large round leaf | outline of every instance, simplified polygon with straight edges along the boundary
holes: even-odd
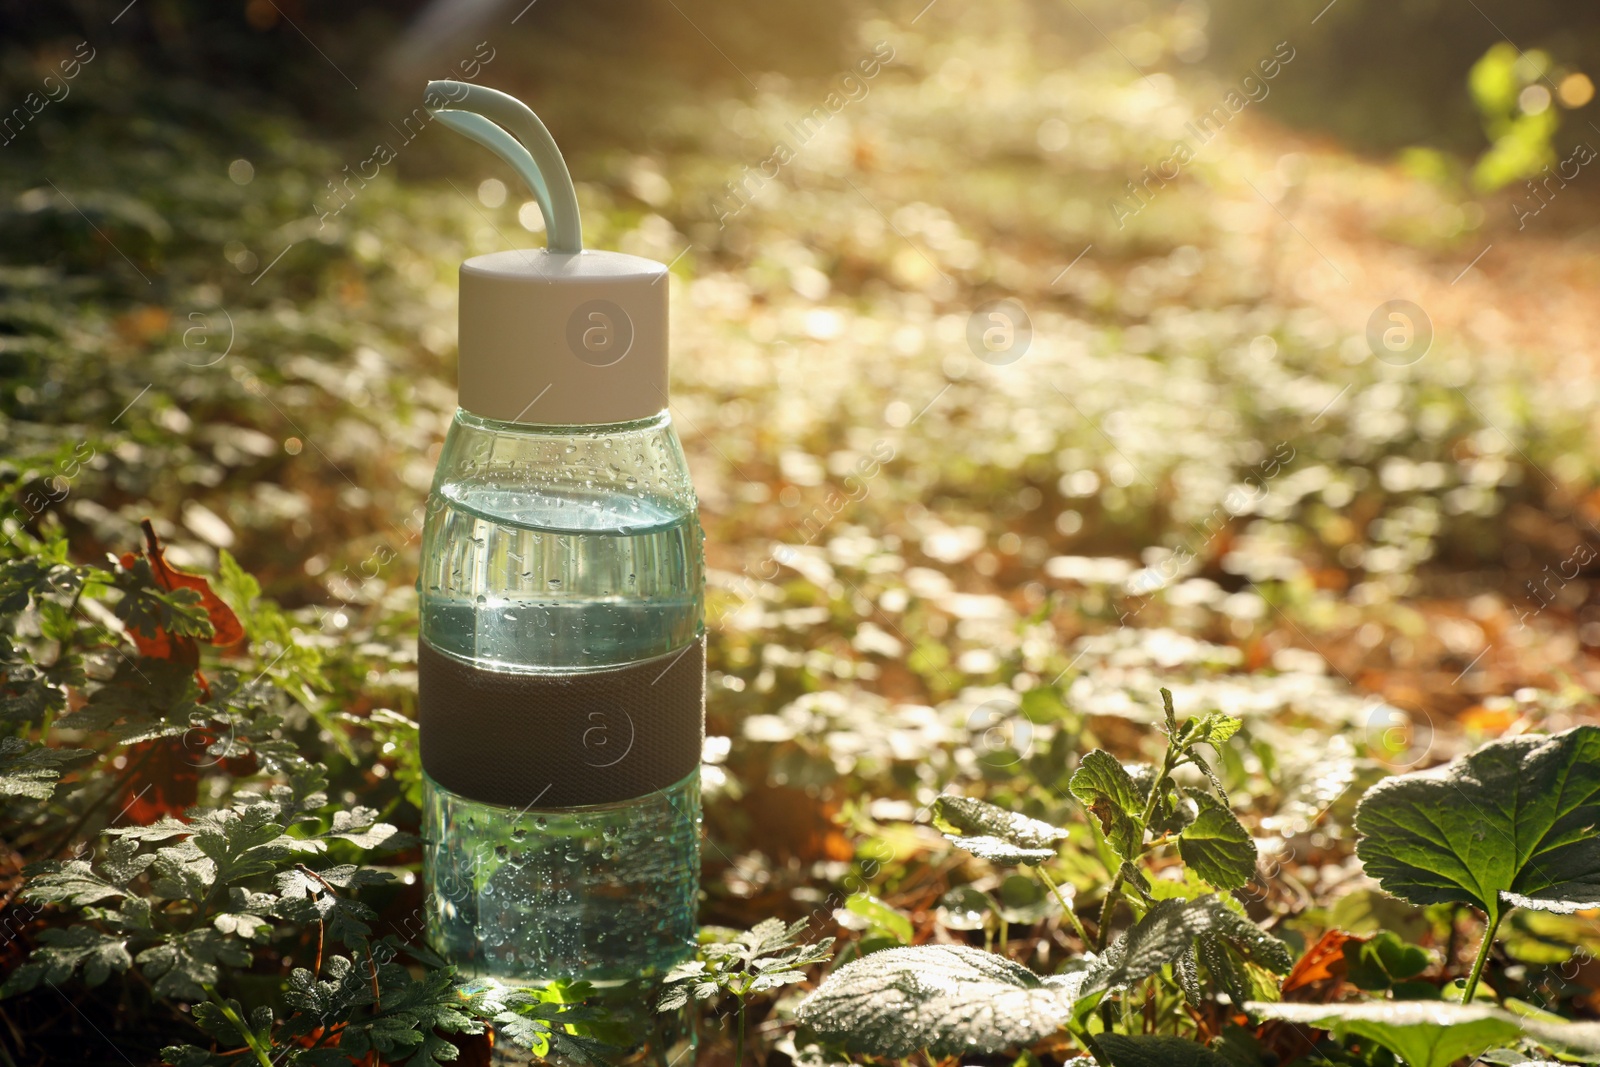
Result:
[[[851,1051],[898,1059],[924,1048],[941,1057],[975,1053],[990,1053],[1033,1044],[1058,1030],[1070,1015],[1082,974],[1043,978],[1002,956],[965,946],[929,945],[880,951],[854,961],[832,973],[798,1008],[798,1018],[820,1036]]]
[[[1478,905],[1494,920],[1510,905],[1566,912],[1600,905],[1600,727],[1583,726],[1552,736],[1526,736],[1494,742],[1443,767],[1388,779],[1366,792],[1357,811],[1358,853],[1369,875],[1376,877],[1387,891],[1418,904],[1458,902]]]

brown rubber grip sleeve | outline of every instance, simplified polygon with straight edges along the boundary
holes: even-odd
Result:
[[[615,802],[645,796],[682,780],[699,765],[704,731],[705,650],[703,635],[689,645],[661,657],[611,668],[559,673],[517,674],[489,671],[450,657],[419,640],[419,743],[424,771],[440,786],[475,801],[515,808],[560,808]]]

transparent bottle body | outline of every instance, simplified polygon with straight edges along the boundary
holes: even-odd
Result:
[[[592,670],[670,655],[701,635],[703,614],[703,549],[696,504],[680,445],[665,412],[650,420],[604,427],[530,427],[493,423],[459,411],[443,446],[425,524],[419,589],[421,639],[437,651],[486,671],[533,675]],[[556,979],[593,981],[647,1026],[650,981],[693,953],[698,888],[699,784],[697,771],[674,785],[638,798],[578,808],[510,808],[474,801],[424,779],[424,859],[430,939],[442,956],[487,984],[538,986]]]

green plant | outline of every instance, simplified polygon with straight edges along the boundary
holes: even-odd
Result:
[[[1169,1014],[1174,995],[1196,1006],[1223,992],[1237,1005],[1254,999],[1293,963],[1286,945],[1251,922],[1239,902],[1203,891],[1206,884],[1225,891],[1243,886],[1255,870],[1256,851],[1249,835],[1227,805],[1227,793],[1199,746],[1218,750],[1240,728],[1240,721],[1215,712],[1178,722],[1169,691],[1162,689],[1167,744],[1158,764],[1126,767],[1103,749],[1086,753],[1070,781],[1072,794],[1084,805],[1110,856],[1098,929],[1100,953],[1071,960],[1062,973],[1042,977],[1001,956],[962,946],[920,946],[872,953],[835,971],[800,1007],[799,1017],[814,1033],[851,1051],[898,1057],[922,1048],[937,1056],[975,1050],[993,1052],[1067,1030],[1102,1063],[1118,1062],[1094,1036],[1112,1025],[1091,1016],[1108,996],[1121,1000],[1121,1015],[1105,1018],[1128,1027],[1137,994],[1143,1016]],[[1032,868],[1055,896],[1086,951],[1094,945],[1048,867],[1070,830],[972,798],[940,795],[933,810],[951,843],[992,864]],[[1162,882],[1181,895],[1158,900],[1145,868],[1157,850],[1169,844],[1196,879],[1188,883]],[[1109,927],[1123,890],[1135,921],[1113,941]],[[1183,785],[1173,776],[1183,765],[1195,766],[1210,790]],[[1128,1063],[1141,1054],[1137,1044],[1121,1049]]]
[[[236,612],[201,578],[171,568],[148,526],[146,550],[101,567],[69,563],[61,540],[22,541],[32,551],[0,562],[0,775],[0,804],[14,847],[47,857],[29,864],[19,896],[33,907],[24,934],[33,949],[5,978],[0,998],[80,979],[88,989],[127,974],[148,997],[193,1020],[194,1036],[162,1051],[174,1067],[305,1064],[323,1067],[363,1060],[438,1064],[458,1056],[447,1035],[480,1033],[492,1021],[517,1043],[599,1064],[603,1046],[591,1036],[604,1021],[569,994],[468,992],[428,950],[372,933],[376,912],[364,897],[393,891],[395,875],[361,864],[367,853],[408,849],[416,843],[368,806],[330,801],[327,765],[302,756],[291,720],[316,721],[301,704],[320,678],[316,653],[295,638],[281,613],[225,554],[222,584],[235,598]],[[142,812],[145,824],[111,825]],[[290,951],[306,965],[289,966]]]
[[[1554,66],[1547,54],[1537,49],[1524,52],[1506,41],[1496,43],[1470,68],[1469,88],[1491,146],[1475,164],[1471,178],[1479,191],[1490,192],[1537,173],[1557,157],[1552,143],[1561,121],[1550,94],[1541,84],[1549,80]],[[1522,94],[1531,87],[1540,101],[1534,107],[1525,106]]]
[[[1396,999],[1438,999],[1438,989],[1432,983],[1412,981],[1432,963],[1425,949],[1407,943],[1391,931],[1381,931],[1367,940],[1353,938],[1345,943],[1342,950],[1346,968],[1346,978],[1359,989],[1369,992],[1392,992]]]
[[[1600,903],[1600,727],[1581,726],[1553,736],[1525,736],[1493,742],[1439,769],[1397,776],[1377,784],[1363,797],[1354,822],[1363,836],[1357,851],[1366,869],[1386,890],[1415,904],[1464,903],[1482,909],[1487,923],[1474,964],[1462,990],[1462,1004],[1473,999],[1505,913],[1514,906],[1568,914]]]
[[[664,986],[656,1005],[659,1012],[679,1011],[693,1001],[704,1002],[725,994],[735,999],[737,1018],[737,1047],[735,1064],[742,1065],[744,1061],[747,1004],[753,995],[768,993],[806,979],[805,968],[829,960],[833,937],[811,944],[798,941],[808,924],[804,919],[791,924],[770,918],[743,932],[704,928],[697,957],[676,966],[663,978]]]
[[[1395,1053],[1409,1067],[1446,1067],[1526,1036],[1544,1046],[1582,1055],[1600,1052],[1600,1024],[1570,1023],[1531,1012],[1521,1015],[1483,1005],[1463,1005],[1411,1002],[1371,1001],[1335,1004],[1252,1003],[1246,1006],[1255,1016],[1325,1029],[1342,1037],[1366,1038]]]
[[[1328,1005],[1277,1003],[1279,978],[1293,963],[1287,945],[1258,926],[1226,892],[1244,884],[1254,872],[1255,851],[1201,745],[1219,752],[1241,723],[1214,712],[1179,722],[1164,690],[1166,746],[1159,763],[1124,765],[1102,749],[1084,754],[1069,784],[1099,834],[1106,878],[1096,952],[1070,957],[1045,976],[992,952],[960,945],[924,945],[873,952],[831,973],[797,1010],[802,1025],[826,1046],[893,1059],[921,1051],[933,1059],[973,1052],[995,1053],[1068,1034],[1102,1065],[1234,1062],[1219,1055],[1254,1057],[1247,1031],[1220,1038],[1211,1051],[1172,1023],[1174,996],[1195,1012],[1217,998],[1256,1017],[1314,1025],[1361,1046],[1364,1063],[1375,1043],[1412,1067],[1440,1067],[1514,1040],[1540,1047],[1589,1051],[1600,1030],[1526,1007],[1519,1012],[1438,1004],[1437,985],[1418,978],[1433,962],[1428,952],[1389,933],[1332,943],[1356,989],[1395,998]],[[1484,909],[1490,922],[1464,991],[1470,1001],[1500,917],[1513,905],[1566,913],[1600,903],[1600,728],[1584,726],[1550,738],[1526,737],[1491,743],[1445,768],[1390,778],[1367,792],[1356,813],[1360,858],[1386,889],[1418,904],[1471,903]],[[950,842],[991,864],[1032,869],[1054,890],[1048,872],[1070,830],[969,797],[941,796],[933,809]],[[1108,931],[1118,903],[1132,910],[1132,923],[1113,939]],[[1205,789],[1179,783],[1173,772],[1194,765]],[[987,897],[971,892],[947,904],[975,912]],[[1065,915],[1087,950],[1095,947],[1062,898]]]

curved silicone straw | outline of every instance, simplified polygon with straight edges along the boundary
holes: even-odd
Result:
[[[511,95],[482,86],[447,80],[429,81],[425,95],[425,106],[446,125],[494,152],[522,177],[543,212],[547,225],[547,248],[551,253],[574,254],[583,250],[581,222],[575,190],[563,157],[548,129],[531,109]]]
[[[447,126],[492,151],[513,167],[531,190],[544,218],[549,220],[554,213],[546,184],[532,157],[523,145],[498,125],[473,112],[445,110],[434,112],[434,117]]]

